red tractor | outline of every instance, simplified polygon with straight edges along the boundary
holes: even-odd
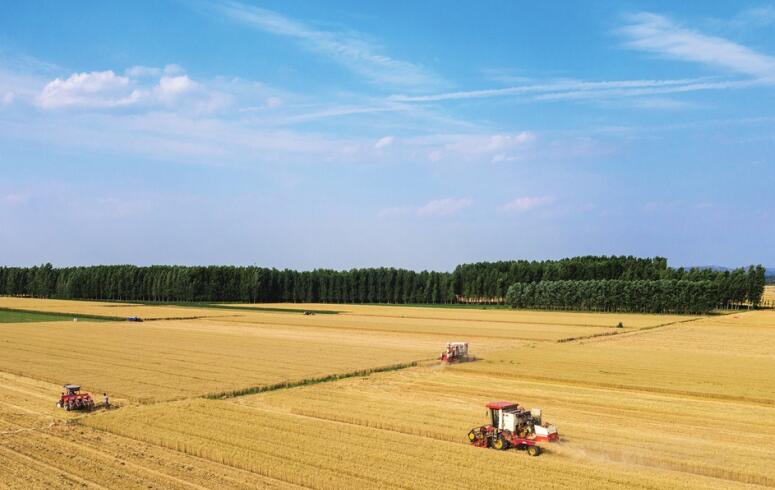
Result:
[[[471,444],[478,447],[487,447],[499,450],[505,450],[512,447],[522,450],[526,450],[529,455],[537,456],[542,452],[538,442],[553,442],[559,440],[559,435],[554,425],[542,424],[540,409],[527,410],[515,403],[507,402],[492,402],[486,405],[488,410],[488,425],[474,428],[467,434]]]
[[[440,357],[441,361],[449,363],[458,362],[464,362],[470,360],[468,354],[468,343],[464,342],[451,342],[447,344],[447,348],[443,351]]]
[[[67,411],[76,410],[84,410],[89,411],[93,409],[95,405],[94,401],[89,393],[80,391],[80,386],[76,385],[65,385],[62,387],[66,390],[61,395],[60,399],[56,406],[59,408],[63,408]]]

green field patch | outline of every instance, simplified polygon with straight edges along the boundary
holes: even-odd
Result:
[[[76,318],[91,321],[113,321],[117,319],[112,317],[103,317],[92,315],[78,315],[44,312],[23,310],[0,308],[0,323],[26,323],[41,322],[64,321],[72,321]]]

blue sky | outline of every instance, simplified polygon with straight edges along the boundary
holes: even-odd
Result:
[[[386,266],[447,270],[462,262],[518,258],[536,259],[591,254],[663,255],[676,265],[775,263],[775,3],[749,2],[438,2],[249,2],[192,0],[164,2],[16,2],[0,14],[0,264],[25,265],[50,261],[58,265],[106,263],[249,264],[292,268]]]

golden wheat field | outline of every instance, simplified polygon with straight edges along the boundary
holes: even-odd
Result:
[[[766,285],[765,288],[764,294],[762,298],[763,302],[768,306],[775,307],[775,285]]]
[[[103,311],[128,305],[36,300],[24,309],[17,299],[0,298],[0,307],[81,314],[183,319],[140,323],[79,321],[0,324],[0,430],[0,488],[429,488],[504,488],[525,481],[538,488],[736,488],[775,486],[775,373],[775,311],[754,311],[707,317],[609,314],[352,305],[264,305],[292,309],[329,309],[339,314],[306,315],[278,311],[146,306],[112,315]],[[484,422],[484,403],[500,399],[543,408],[545,419],[557,425],[563,441],[546,445],[546,452],[535,459],[515,450],[500,452],[468,446],[465,433]],[[55,407],[62,383],[77,383],[97,394],[107,390],[119,408],[83,413],[65,412]],[[478,361],[444,366],[434,360],[448,340],[468,341]],[[368,373],[371,369],[397,365],[402,369]]]
[[[0,371],[26,376],[54,383],[76,382],[93,391],[106,392],[135,401],[150,401],[202,395],[377,367],[410,362],[435,356],[438,342],[433,346],[426,342],[413,343],[410,337],[387,348],[380,341],[380,337],[365,339],[344,335],[337,336],[308,332],[304,335],[282,328],[246,327],[235,329],[229,324],[191,320],[181,321],[135,323],[123,322],[50,322],[31,324],[4,324],[0,326]]]

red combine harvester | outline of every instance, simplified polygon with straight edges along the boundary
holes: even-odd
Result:
[[[442,352],[440,359],[441,361],[450,363],[457,362],[464,362],[470,360],[468,354],[468,343],[464,342],[452,342],[447,344],[446,350]]]
[[[86,392],[80,392],[80,386],[76,385],[64,385],[65,392],[63,392],[57,405],[58,408],[63,408],[67,411],[76,410],[84,410],[89,411],[93,409],[95,405],[93,400],[90,394]]]
[[[530,456],[537,456],[542,452],[538,442],[553,442],[559,440],[559,435],[554,425],[542,424],[540,409],[527,410],[515,403],[507,402],[492,402],[486,405],[488,410],[488,425],[474,428],[467,434],[471,444],[478,447],[488,447],[499,450],[505,450],[511,447],[527,451]]]

